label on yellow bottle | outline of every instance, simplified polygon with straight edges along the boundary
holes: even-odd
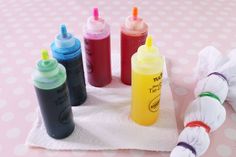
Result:
[[[156,122],[159,116],[160,104],[161,89],[162,81],[162,72],[155,74],[144,74],[137,72],[134,70],[132,70],[132,98],[131,115],[131,119],[137,123],[143,125],[151,125]]]

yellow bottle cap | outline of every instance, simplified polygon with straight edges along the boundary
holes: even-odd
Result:
[[[158,49],[158,48],[153,45],[153,41],[152,36],[149,35],[146,39],[145,45],[140,46],[137,53],[139,54],[137,54],[138,56],[138,60],[144,62],[151,62],[155,61],[159,56],[160,58],[160,55]]]
[[[49,55],[47,50],[41,50],[41,56],[42,60],[48,60],[49,59]]]
[[[152,48],[152,36],[148,36],[146,39],[145,45],[148,49]]]

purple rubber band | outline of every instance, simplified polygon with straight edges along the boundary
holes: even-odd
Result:
[[[213,72],[211,73],[207,76],[216,75],[217,75],[224,79],[227,83],[228,85],[229,83],[227,78],[225,78],[227,77],[222,74],[218,72]]]
[[[180,142],[177,144],[177,146],[181,146],[187,149],[188,149],[196,156],[197,153],[196,152],[195,148],[188,144],[184,142]]]

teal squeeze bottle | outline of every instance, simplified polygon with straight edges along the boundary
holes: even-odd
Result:
[[[66,81],[66,75],[65,68],[54,59],[50,59],[46,50],[42,50],[42,59],[37,63],[36,67],[32,76],[34,85],[38,100],[41,113],[45,127],[47,131],[48,135],[56,139],[60,139],[64,138],[68,136],[74,131],[75,125],[73,120],[73,116],[69,99],[69,96]]]
[[[61,25],[60,30],[60,34],[57,35],[51,46],[52,53],[54,58],[65,67],[67,76],[67,81],[69,92],[71,104],[72,106],[76,106],[81,105],[85,101],[87,97],[85,81],[83,65],[80,41],[76,38],[70,33],[68,33],[65,25]]]

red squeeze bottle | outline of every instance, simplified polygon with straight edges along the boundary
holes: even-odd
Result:
[[[99,16],[98,8],[94,8],[93,12],[93,16],[89,17],[86,24],[84,28],[84,38],[86,57],[87,74],[88,78],[88,82],[93,86],[98,87],[102,87],[110,83],[112,78],[111,75],[111,70],[110,49],[110,29],[109,25],[105,22],[105,20],[100,17]]]
[[[121,27],[121,80],[124,84],[131,85],[131,58],[134,53],[138,51],[137,50],[140,46],[145,44],[145,41],[148,34],[148,25],[144,22],[142,18],[138,17],[138,11],[137,7],[134,7],[133,10],[132,16],[127,17],[124,24]]]

